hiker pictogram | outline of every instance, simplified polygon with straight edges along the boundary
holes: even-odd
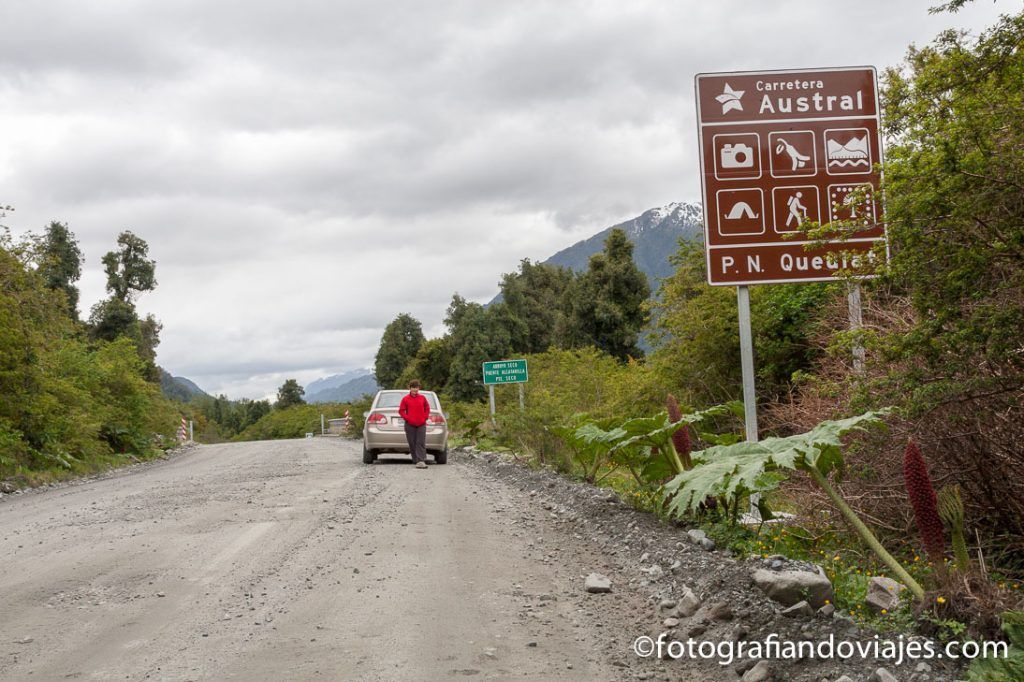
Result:
[[[773,188],[772,193],[774,228],[775,232],[780,234],[797,232],[804,228],[808,223],[820,223],[819,196],[819,189],[813,185],[803,186],[779,187]]]

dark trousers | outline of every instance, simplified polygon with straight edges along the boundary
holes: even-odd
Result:
[[[405,423],[405,432],[412,457],[417,462],[426,460],[425,438],[426,434],[426,425],[415,426]]]

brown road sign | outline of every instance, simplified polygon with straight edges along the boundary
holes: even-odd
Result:
[[[828,281],[840,270],[857,270],[876,257],[872,247],[885,238],[880,201],[876,197],[879,179],[875,169],[882,159],[876,77],[873,67],[698,74],[695,79],[699,131],[708,281],[714,285]],[[845,229],[841,240],[836,232],[826,246],[812,246],[801,228],[809,224],[828,225],[833,222]]]

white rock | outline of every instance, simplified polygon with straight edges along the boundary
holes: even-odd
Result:
[[[884,610],[891,611],[899,606],[901,593],[907,588],[897,581],[886,577],[872,577],[869,582],[868,593],[864,603],[873,612],[877,614]]]
[[[585,588],[588,593],[604,593],[611,592],[612,583],[606,576],[596,573],[590,573],[585,580]]]
[[[781,613],[783,616],[796,618],[805,616],[809,617],[814,615],[814,610],[807,601],[801,601],[785,609]]]
[[[682,617],[690,617],[700,609],[701,601],[693,592],[690,588],[686,588],[678,600],[678,605],[676,608],[677,613]]]
[[[770,598],[787,606],[791,606],[801,601],[807,601],[813,608],[819,608],[829,601],[834,601],[834,591],[831,583],[823,572],[817,573],[812,573],[808,571],[773,571],[765,569],[756,569],[752,575],[754,581]]]
[[[691,529],[687,531],[688,538],[692,544],[700,545],[703,541],[707,539],[706,533],[702,530],[696,529]]]
[[[868,679],[868,682],[898,682],[897,678],[885,668],[877,668]]]
[[[771,671],[768,661],[763,660],[758,662],[755,666],[745,673],[742,678],[742,682],[765,682],[771,678]]]

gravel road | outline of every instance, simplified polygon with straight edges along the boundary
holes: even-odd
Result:
[[[102,679],[300,679],[365,680],[488,679],[611,680],[648,676],[628,650],[626,623],[647,605],[624,593],[613,608],[595,609],[595,602],[613,595],[588,595],[582,590],[583,574],[597,567],[586,553],[539,545],[536,525],[528,530],[513,509],[523,506],[524,493],[459,462],[416,471],[404,457],[367,467],[360,462],[359,441],[320,439],[199,446],[171,459],[60,488],[6,496],[0,502],[0,555],[4,561],[0,592],[0,678],[7,680]]]
[[[764,641],[769,637],[820,642],[832,637],[869,642],[878,636],[841,617],[789,616],[752,583],[751,571],[784,562],[771,557],[740,560],[688,537],[688,531],[626,506],[611,492],[518,464],[505,455],[452,452],[448,465],[416,470],[405,456],[363,466],[359,441],[320,438],[196,447],[168,458],[62,486],[0,497],[0,680],[435,680],[458,679],[623,680],[853,682],[882,679],[874,671],[882,664],[908,682],[956,680],[958,670],[949,660],[893,667],[885,659],[714,660],[640,658],[631,651],[636,637],[693,639],[706,644]],[[592,595],[583,588],[590,573],[608,576],[612,592]]]

